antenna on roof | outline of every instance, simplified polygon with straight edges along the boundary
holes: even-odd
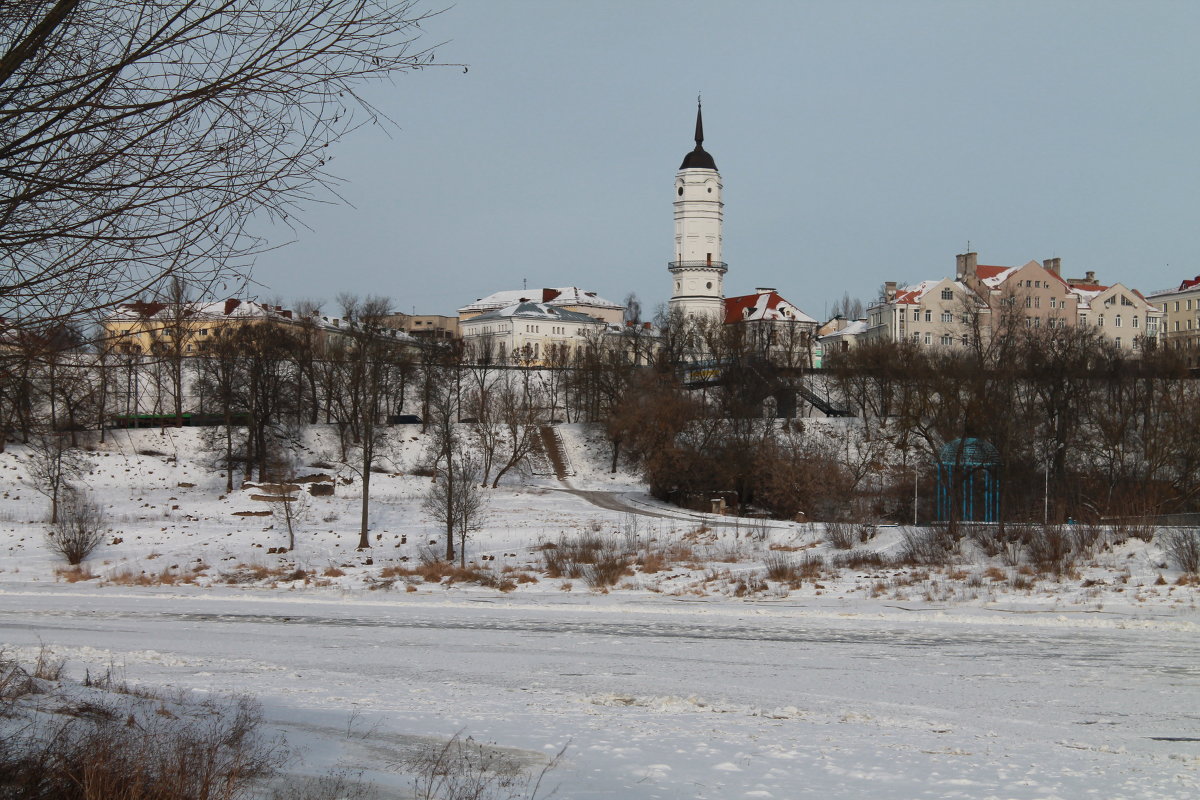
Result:
[[[523,291],[527,290],[527,278],[523,278]]]
[[[972,251],[971,250],[970,240],[967,240],[966,252],[968,253]]]

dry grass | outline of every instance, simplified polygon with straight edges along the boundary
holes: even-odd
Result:
[[[538,578],[527,573],[514,572],[512,568],[507,568],[498,574],[492,570],[478,567],[474,565],[463,567],[450,562],[437,560],[427,560],[415,566],[391,565],[383,568],[380,573],[380,578],[390,582],[403,578],[421,578],[424,582],[452,584],[457,583],[471,583],[505,592],[512,591],[520,583],[536,582]],[[416,591],[410,584],[407,591]]]
[[[136,586],[172,586],[195,583],[198,573],[191,569],[184,569],[177,566],[164,566],[159,572],[150,572],[129,567],[109,573],[103,580],[103,585]]]
[[[807,554],[798,559],[776,552],[770,552],[765,559],[766,577],[771,580],[787,584],[789,588],[795,589],[799,587],[804,579],[815,581],[820,577],[825,563],[821,557]]]
[[[71,583],[91,580],[97,577],[96,574],[92,573],[87,567],[80,565],[78,566],[61,567],[55,569],[55,574],[58,579]]]

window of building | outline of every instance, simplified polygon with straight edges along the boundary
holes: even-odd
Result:
[[[1040,296],[1034,298],[1034,307],[1036,308],[1040,308],[1040,300],[1041,300]]]
[[[932,320],[932,315],[931,310],[926,310],[925,313],[925,321],[927,322],[931,322]]]
[[[941,293],[941,298],[944,300],[949,300],[953,299],[953,291],[949,288],[944,288]]]
[[[920,310],[918,309],[914,309],[913,312],[913,321],[919,321],[920,319]]]
[[[930,333],[926,332],[924,335],[924,343],[929,346],[932,342],[932,337]]]
[[[920,334],[915,332],[912,335],[912,337],[914,344],[919,344],[920,340]]]
[[[1193,300],[1190,299],[1186,300],[1186,310],[1192,310],[1192,301]]]
[[[1057,302],[1056,298],[1052,297],[1049,300],[1049,305],[1051,309],[1053,309],[1057,308]]]
[[[1114,327],[1122,327],[1122,314],[1116,314],[1114,320]]]
[[[949,334],[943,334],[941,338],[941,344],[944,346],[950,346],[954,343],[953,337]]]
[[[953,313],[949,311],[944,311],[941,315],[941,322],[946,323],[953,323]]]
[[[1097,318],[1097,327],[1104,327],[1104,314],[1099,314]]]
[[[1031,308],[1032,306],[1032,298],[1027,296],[1025,299],[1025,307],[1027,308]]]
[[[1139,328],[1139,317],[1135,315],[1131,317],[1131,327],[1135,328]]]
[[[1036,328],[1040,328],[1041,318],[1039,317],[1034,317],[1033,320],[1033,327]]]

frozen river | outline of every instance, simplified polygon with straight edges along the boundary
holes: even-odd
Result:
[[[405,781],[386,770],[390,751],[404,750],[416,737],[447,736],[457,731],[523,751],[552,754],[570,742],[564,762],[551,776],[564,798],[1190,798],[1200,796],[1200,641],[1190,617],[1083,614],[907,611],[885,607],[613,599],[576,595],[471,600],[370,594],[343,600],[320,594],[76,589],[61,586],[0,592],[0,642],[23,649],[45,642],[69,657],[73,671],[116,663],[134,682],[255,694],[271,719],[308,747],[313,769],[339,760],[366,769],[369,778],[400,789]]]

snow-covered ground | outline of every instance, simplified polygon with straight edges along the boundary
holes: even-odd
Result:
[[[291,553],[278,519],[235,513],[269,508],[250,487],[223,498],[224,479],[197,457],[196,430],[124,432],[95,454],[86,484],[107,508],[113,532],[80,574],[60,573],[44,544],[46,501],[27,484],[19,446],[0,456],[0,642],[27,658],[43,643],[67,657],[73,673],[117,663],[130,681],[213,692],[250,692],[308,753],[304,769],[316,771],[338,762],[367,770],[367,777],[401,796],[408,779],[386,767],[412,742],[461,732],[536,756],[570,748],[551,780],[569,798],[913,797],[1026,798],[1185,798],[1200,795],[1200,649],[1195,587],[1169,568],[1155,545],[1134,540],[1099,553],[1068,577],[1031,576],[982,560],[938,569],[821,569],[792,585],[764,579],[764,559],[831,555],[820,526],[731,520],[673,510],[651,500],[633,475],[606,473],[607,451],[576,426],[563,426],[575,474],[566,487],[549,478],[516,478],[491,493],[487,523],[468,545],[469,559],[499,575],[526,576],[507,593],[466,582],[429,582],[408,573],[438,531],[420,509],[430,479],[413,475],[423,443],[417,430],[406,431],[387,473],[373,475],[372,550],[357,552],[358,484],[348,471],[317,465],[337,462],[331,439],[314,436],[297,472],[330,474],[338,483],[333,498],[313,497]],[[546,576],[540,544],[596,532],[666,559],[653,571],[636,569],[609,592],[590,591],[584,580]],[[884,529],[868,546],[885,552],[898,547],[901,529]]]

